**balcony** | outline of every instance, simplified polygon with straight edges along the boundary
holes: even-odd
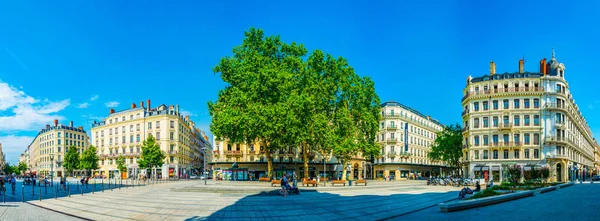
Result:
[[[469,113],[469,112],[468,108],[467,110],[463,110],[462,112],[462,116],[463,116]]]
[[[464,149],[468,148],[468,145],[464,144],[466,145],[462,145],[463,150]]]
[[[382,114],[382,117],[385,119],[396,119],[400,117],[400,114],[396,113],[394,114]]]
[[[564,122],[556,122],[555,125],[556,128],[561,129],[565,129],[565,125]]]
[[[545,138],[545,142],[551,142],[564,143],[568,143],[568,140],[564,137],[560,137],[548,136]]]
[[[548,103],[550,104],[545,104],[544,107],[545,109],[552,110],[560,110],[566,112],[568,111],[566,105],[555,103]]]
[[[223,154],[228,155],[242,155],[242,154],[240,150],[227,150],[223,152],[225,153]]]
[[[524,144],[521,142],[492,142],[488,145],[491,147],[520,147]]]
[[[391,143],[395,143],[399,140],[396,138],[388,138],[387,137],[386,142]]]
[[[412,154],[408,152],[403,151],[399,153],[400,157],[403,158],[409,158]]]
[[[499,88],[484,90],[474,91],[470,91],[466,94],[463,96],[462,101],[463,101],[470,97],[482,95],[489,95],[498,94],[513,93],[534,92],[544,92],[543,88],[539,87],[511,87],[507,88]]]
[[[462,128],[462,132],[464,132],[468,131],[468,126],[466,126]]]
[[[166,154],[171,155],[175,155],[179,152],[176,150],[170,150],[166,152],[168,153]]]
[[[547,154],[546,157],[548,159],[567,159],[568,161],[569,157],[565,155],[552,153],[553,154]]]
[[[396,156],[396,152],[395,151],[392,151],[388,152],[387,156],[390,158],[395,158]]]
[[[397,126],[393,125],[389,125],[385,128],[387,128],[387,130],[397,130]]]
[[[512,123],[502,123],[504,124],[500,124],[499,127],[501,129],[510,129],[514,126],[513,125]]]

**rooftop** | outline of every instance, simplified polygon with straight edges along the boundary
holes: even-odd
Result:
[[[416,110],[410,107],[395,101],[388,101],[383,103],[379,106],[384,107],[394,107],[394,106],[403,108],[404,109],[425,119],[429,120],[439,126],[443,127],[446,125],[441,124],[439,121]]]

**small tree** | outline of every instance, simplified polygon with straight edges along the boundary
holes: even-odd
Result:
[[[79,154],[76,147],[74,146],[70,146],[65,156],[65,161],[63,165],[64,169],[65,167],[66,172],[72,176],[73,170],[77,169],[79,168],[80,160]]]
[[[125,165],[125,158],[121,155],[117,158],[116,162],[118,171],[121,173],[121,179],[123,177],[122,173],[126,172],[127,171],[127,167]]]
[[[450,167],[461,170],[460,158],[462,157],[462,132],[459,124],[453,125],[445,126],[443,130],[436,133],[437,135],[432,146],[431,150],[428,154],[429,158],[434,161],[439,161],[446,162]]]
[[[80,169],[84,169],[88,175],[92,175],[90,170],[95,170],[99,168],[98,161],[99,161],[99,157],[97,155],[97,149],[96,147],[91,145],[88,149],[85,150],[81,156],[80,163]]]
[[[143,141],[141,158],[138,162],[139,167],[142,169],[150,168],[151,169],[157,167],[162,166],[164,158],[165,158],[165,154],[161,151],[160,146],[156,141],[154,137],[150,133],[150,135],[147,139]]]
[[[546,181],[549,177],[550,173],[550,169],[546,166],[544,167],[542,167],[539,171],[539,175],[542,182],[542,183],[546,183]]]
[[[508,167],[507,170],[509,181],[514,185],[515,185],[520,181],[521,177],[521,166],[517,164],[516,164],[511,167]]]
[[[21,172],[21,173],[23,176],[28,168],[27,164],[24,162],[19,162],[18,166],[16,167],[18,167],[18,171]]]

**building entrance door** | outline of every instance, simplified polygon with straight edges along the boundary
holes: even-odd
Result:
[[[560,163],[559,162],[556,166],[556,170],[557,182],[562,182],[562,167]]]

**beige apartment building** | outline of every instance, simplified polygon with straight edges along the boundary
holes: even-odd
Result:
[[[152,108],[148,99],[146,107],[142,101],[138,107],[134,102],[129,109],[118,111],[111,109],[108,116],[103,120],[92,125],[92,144],[96,146],[98,151],[100,169],[94,173],[110,177],[133,178],[138,177],[139,173],[144,173],[148,176],[155,175],[164,179],[171,177],[183,177],[191,175],[194,168],[200,169],[200,160],[201,138],[207,140],[200,131],[196,129],[194,123],[186,116],[182,116],[179,110],[179,105],[173,105],[167,106],[163,104]],[[154,136],[161,149],[166,155],[163,166],[154,170],[141,170],[137,163],[140,158],[142,144],[150,135]],[[124,156],[127,173],[118,173],[116,160],[120,156]]]
[[[73,121],[70,121],[69,125],[63,125],[59,124],[58,120],[54,120],[54,125],[48,125],[40,131],[28,147],[22,159],[26,161],[30,169],[30,173],[36,175],[45,176],[49,175],[53,171],[56,176],[61,176],[66,175],[62,164],[68,147],[75,146],[80,154],[89,147],[89,139],[86,132],[82,126],[76,127],[73,126]],[[77,175],[83,171],[77,171]]]
[[[426,178],[433,176],[446,175],[452,170],[441,162],[434,162],[427,157],[433,143],[436,137],[436,133],[443,130],[444,126],[440,122],[429,116],[425,115],[414,109],[400,103],[391,101],[381,104],[382,112],[382,116],[380,124],[380,129],[376,141],[382,145],[381,156],[375,159],[373,163],[374,167],[375,178],[381,178],[388,177],[391,179],[412,179],[420,177]]]
[[[476,78],[468,77],[462,101],[464,128],[463,137],[464,169],[470,177],[499,181],[505,178],[504,167],[519,164],[525,171],[534,167],[547,166],[551,169],[550,181],[566,181],[589,177],[594,169],[595,155],[594,157],[595,141],[589,126],[576,103],[565,78],[565,66],[557,61],[553,51],[551,60],[547,63],[545,58],[540,61],[539,72],[524,72],[524,60],[519,60],[519,72],[496,74],[496,64],[490,61],[490,73]]]

